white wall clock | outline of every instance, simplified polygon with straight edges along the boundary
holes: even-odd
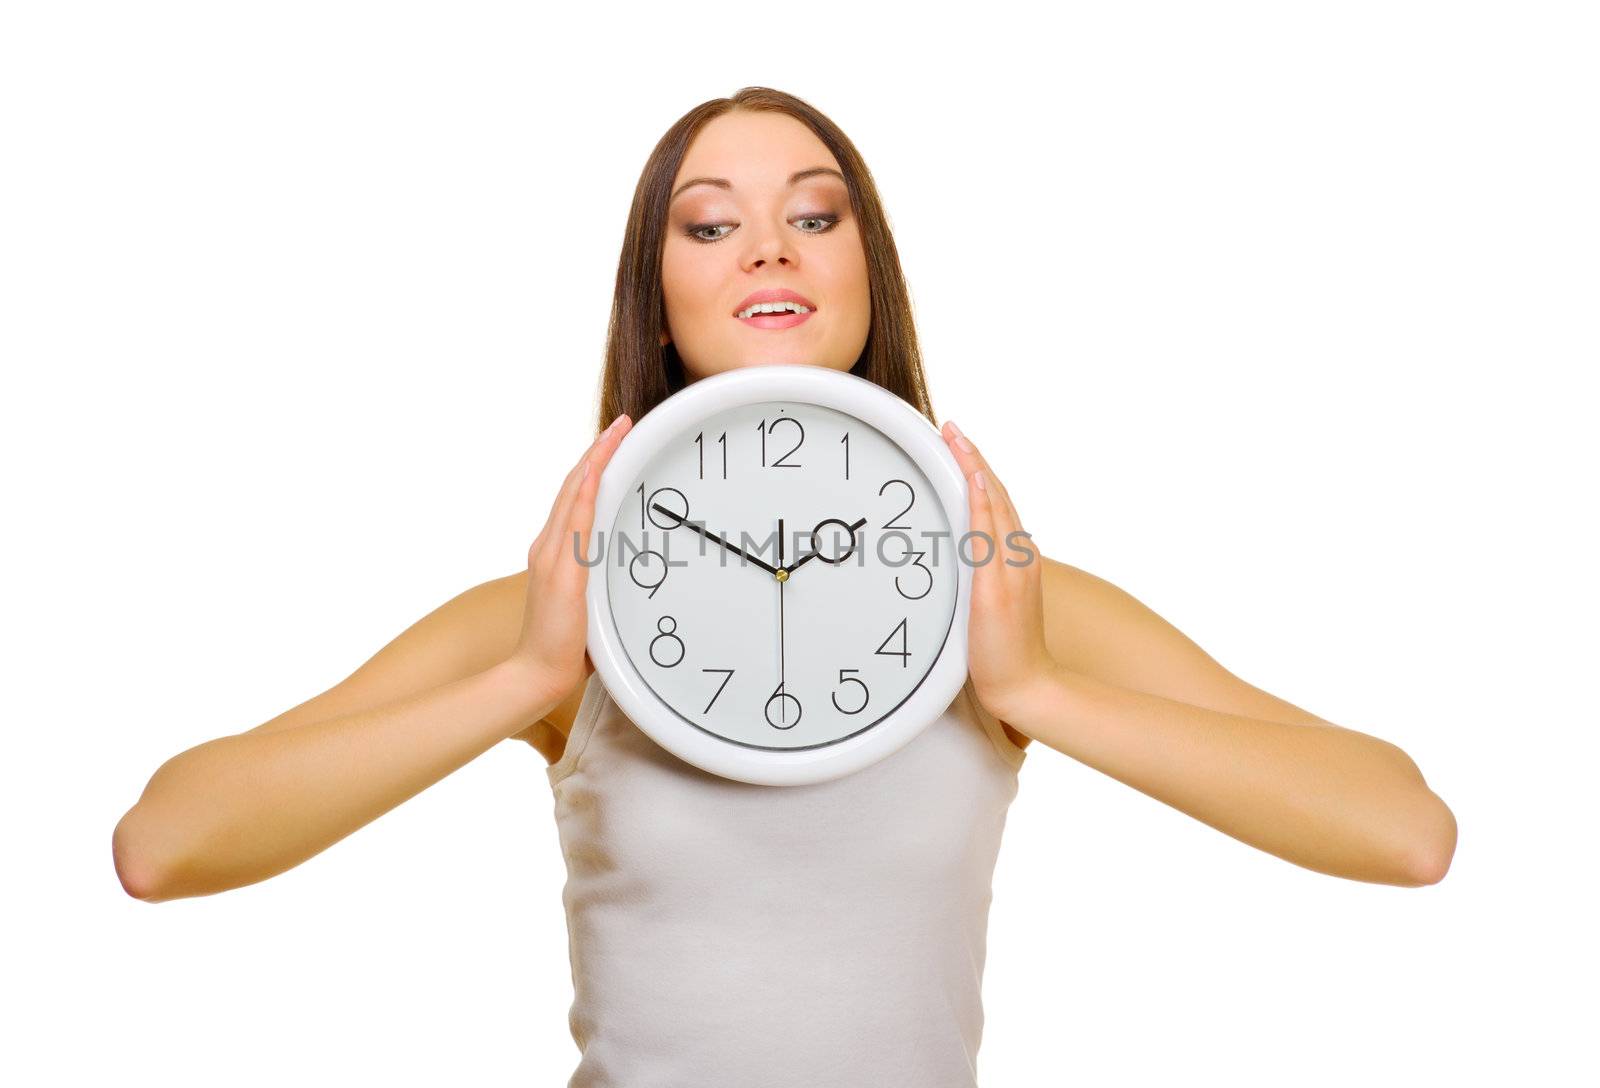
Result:
[[[703,770],[756,785],[801,785],[845,776],[897,751],[946,710],[966,679],[970,565],[959,558],[989,555],[985,542],[964,541],[969,525],[966,481],[936,428],[908,403],[871,382],[820,366],[776,364],[746,367],[695,381],[638,419],[609,462],[600,481],[588,555],[588,650],[597,672],[623,713],[663,748]]]

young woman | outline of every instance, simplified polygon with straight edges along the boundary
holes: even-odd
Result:
[[[759,788],[710,775],[669,756],[619,713],[585,655],[584,570],[571,540],[587,545],[599,475],[635,420],[686,383],[760,359],[845,369],[889,389],[933,419],[897,252],[867,167],[839,128],[802,101],[765,88],[697,106],[665,133],[636,189],[620,264],[602,390],[599,435],[567,474],[523,571],[471,588],[418,621],[338,685],[249,732],[204,743],[164,763],[114,832],[115,867],[129,894],[151,901],[208,894],[260,881],[299,864],[507,738],[524,740],[545,755],[568,872],[567,903],[575,996],[569,1023],[584,1057],[571,1083],[972,1085],[982,1021],[980,990],[992,869],[1026,749],[1035,739],[1245,842],[1307,868],[1353,879],[1410,886],[1438,882],[1454,853],[1455,820],[1400,748],[1328,722],[1235,677],[1158,615],[1110,583],[1052,558],[974,567],[967,685],[942,718],[895,755],[843,779],[807,787]],[[949,421],[941,432],[969,480],[972,526],[999,541],[1022,526],[1015,503],[981,451]],[[737,316],[753,293],[774,287],[797,293],[813,315],[791,328],[765,328]]]

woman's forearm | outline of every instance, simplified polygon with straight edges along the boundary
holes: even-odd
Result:
[[[1002,718],[1026,734],[1241,841],[1312,870],[1357,880],[1410,886],[1433,883],[1443,876],[1455,847],[1456,825],[1449,808],[1429,789],[1409,756],[1386,741],[1335,725],[1288,724],[1220,712],[1101,682],[1059,669],[1035,683]]]
[[[300,864],[539,719],[555,705],[561,694],[541,690],[526,670],[510,662],[370,710],[273,731],[221,737],[178,754],[156,770],[139,801],[119,822],[112,841],[118,870],[136,896],[151,901],[210,894],[258,882]]]

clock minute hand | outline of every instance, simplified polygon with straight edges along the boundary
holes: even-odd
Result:
[[[791,574],[801,566],[819,554],[816,550],[808,553],[799,559],[788,569]],[[862,517],[848,527],[852,535],[865,525],[868,519],[866,517]]]
[[[756,557],[750,555],[720,536],[658,504],[651,504],[653,509],[675,520],[679,525],[687,527],[701,536],[719,543],[728,550],[775,576],[780,572],[777,568]]]

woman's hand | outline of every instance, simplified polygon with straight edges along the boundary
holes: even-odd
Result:
[[[1019,703],[1019,694],[1057,667],[1046,646],[1043,617],[1042,558],[1025,530],[1005,488],[995,476],[987,462],[953,422],[947,421],[942,433],[968,481],[971,530],[985,535],[971,540],[968,547],[958,547],[958,561],[973,563],[968,641],[969,670],[978,698],[993,715],[1005,722],[1008,708]]]
[[[578,554],[588,558],[595,499],[602,471],[632,424],[624,413],[599,435],[564,480],[543,528],[529,549],[526,605],[518,644],[509,659],[527,670],[534,684],[551,702],[558,702],[594,670],[587,654],[586,588],[588,569],[576,559]]]

